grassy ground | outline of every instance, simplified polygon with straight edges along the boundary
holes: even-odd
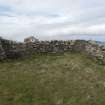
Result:
[[[41,55],[36,55],[31,58],[22,60],[17,60],[1,63],[0,64],[0,105],[105,105],[105,66],[99,65],[95,63],[83,54],[64,53],[66,54],[57,55],[45,54]]]

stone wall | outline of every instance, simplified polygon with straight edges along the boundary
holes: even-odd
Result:
[[[87,54],[93,59],[96,61],[97,61],[102,64],[105,64],[105,45],[101,45],[101,46],[97,44],[94,44],[88,43],[85,49]]]
[[[17,58],[21,56],[22,56],[23,49],[22,49],[18,47],[20,44],[20,43],[15,42],[15,41],[3,39],[4,38],[0,38],[0,61],[8,58],[13,59],[13,58]],[[23,44],[22,45],[23,47]]]
[[[55,41],[42,41],[31,43],[26,43],[25,46],[27,48],[24,48],[28,50],[26,51],[31,51],[31,53],[34,52],[40,52],[55,53],[61,53],[66,51],[79,52],[84,52],[90,57],[94,60],[100,62],[100,63],[104,63],[105,65],[105,46],[99,45],[95,42],[93,41],[77,40],[61,41],[53,40]]]
[[[59,41],[56,40],[52,41],[42,41],[31,43],[26,43],[25,46],[26,44],[26,49],[31,49],[32,51],[39,52],[43,52],[54,53],[67,51],[72,50],[72,48],[74,44],[75,41]]]
[[[52,41],[40,41],[28,43],[20,43],[8,40],[7,40],[0,38],[0,60],[6,59],[9,58],[13,58],[11,59],[16,58],[14,59],[25,56],[30,56],[31,54],[36,52],[37,53],[62,53],[66,51],[79,52],[84,52],[90,57],[96,61],[100,61],[98,62],[105,64],[105,46],[101,45],[101,46],[97,44],[92,42],[93,41],[77,40],[61,41],[56,40]]]

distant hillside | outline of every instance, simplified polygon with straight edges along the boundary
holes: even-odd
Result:
[[[95,42],[100,45],[105,45],[105,42],[97,41]]]

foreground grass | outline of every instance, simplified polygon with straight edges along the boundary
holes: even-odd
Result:
[[[105,66],[99,65],[95,63],[84,55],[84,54],[65,53],[60,55],[42,54],[36,55],[28,59],[21,60],[17,60],[1,63],[0,64],[0,105],[104,105],[105,103]]]

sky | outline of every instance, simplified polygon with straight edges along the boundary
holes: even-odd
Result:
[[[10,39],[14,40],[21,41],[25,38],[32,35],[41,40],[45,40],[58,39],[62,40],[77,39],[88,39],[101,41],[105,41],[105,0],[0,0],[0,36]]]

